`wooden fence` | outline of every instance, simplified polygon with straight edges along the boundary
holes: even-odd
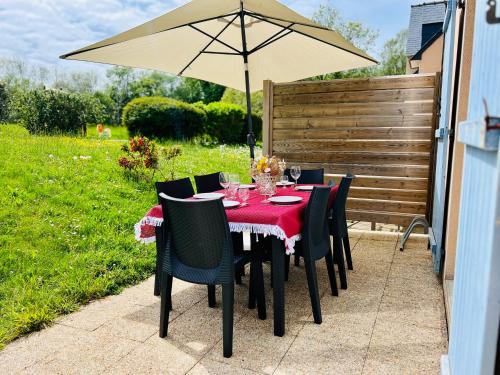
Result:
[[[324,167],[327,180],[333,179],[339,182],[343,174],[353,173],[356,177],[351,188],[348,201],[348,219],[407,226],[415,216],[428,216],[432,190],[432,171],[434,147],[434,132],[437,121],[439,90],[439,75],[431,74],[328,81],[314,81],[280,84],[275,84],[269,81],[264,82],[264,118],[263,141],[264,153],[284,158],[290,164],[297,163],[306,169]]]

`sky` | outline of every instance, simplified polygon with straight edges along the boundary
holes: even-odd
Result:
[[[48,67],[55,66],[59,69],[75,71],[82,70],[91,70],[102,71],[105,67],[100,65],[81,62],[59,60],[60,55],[104,39],[165,13],[187,2],[187,0],[0,0],[0,58],[21,58],[35,64],[44,65]],[[424,1],[406,0],[280,0],[287,6],[307,17],[311,17],[321,4],[328,4],[337,8],[345,19],[362,22],[366,26],[379,31],[380,36],[376,50],[381,50],[384,41],[392,37],[400,30],[408,27],[410,8],[411,4]]]

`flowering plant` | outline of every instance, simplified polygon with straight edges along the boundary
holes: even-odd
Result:
[[[129,177],[133,177],[138,180],[142,178],[147,178],[149,169],[153,171],[151,178],[153,177],[155,172],[158,168],[159,160],[156,143],[145,137],[135,137],[130,139],[129,143],[122,145],[121,149],[125,154],[125,156],[121,156],[118,160],[119,166],[123,168]]]
[[[119,166],[123,168],[126,176],[138,180],[144,180],[151,181],[154,177],[156,171],[160,172],[163,177],[171,180],[175,179],[176,159],[182,155],[182,149],[176,145],[164,148],[157,146],[155,142],[145,137],[134,137],[127,143],[121,146],[121,150],[126,154],[118,159]],[[167,176],[161,173],[165,168]]]
[[[286,164],[283,159],[280,161],[277,157],[273,156],[272,157],[264,156],[257,160],[252,160],[252,164],[251,168],[252,172],[252,176],[256,176],[265,173],[269,173],[270,176],[278,176],[283,174],[286,168]]]

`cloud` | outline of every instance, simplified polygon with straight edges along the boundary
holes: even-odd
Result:
[[[174,8],[189,2],[185,0],[32,0],[0,0],[0,29],[2,33],[0,40],[0,57],[20,57],[35,63],[59,67],[72,70],[86,68],[102,69],[96,64],[62,61],[58,57],[63,54],[106,38],[165,13]],[[383,30],[384,35],[394,34],[406,25],[409,12],[409,5],[413,0],[396,1],[390,0],[372,0],[368,2],[354,2],[350,0],[338,0],[329,2],[338,8],[349,19],[356,18],[373,28]],[[296,11],[310,17],[321,3],[329,3],[328,0],[283,0],[284,3]],[[401,20],[401,14],[407,18]]]

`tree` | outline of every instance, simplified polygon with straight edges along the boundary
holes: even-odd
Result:
[[[227,88],[224,93],[221,99],[222,102],[234,104],[238,105],[246,109],[247,105],[246,100],[246,94],[241,91],[229,88]],[[251,94],[252,113],[262,117],[263,111],[263,91],[258,91]]]
[[[205,81],[192,78],[182,78],[181,82],[175,89],[172,94],[173,98],[190,103],[195,103],[201,101],[206,104],[219,101],[222,97],[226,88],[220,85]]]
[[[397,75],[406,73],[406,68],[407,58],[405,52],[405,50],[408,33],[406,29],[399,31],[395,37],[388,40],[384,45],[382,55],[382,60],[380,68],[381,75]]]
[[[55,70],[55,79],[52,88],[61,90],[73,93],[88,94],[94,94],[97,90],[98,82],[98,78],[97,74],[93,71],[82,71],[72,72],[68,75]]]
[[[366,27],[361,22],[349,21],[344,20],[339,11],[330,5],[320,5],[319,9],[314,13],[312,19],[323,26],[334,30],[344,37],[348,41],[357,47],[363,50],[371,53],[375,52],[374,47],[375,43],[379,36],[379,32]],[[325,80],[343,78],[353,78],[371,76],[378,74],[376,67],[354,69],[342,72],[336,72],[315,77],[312,79],[318,79]]]
[[[122,109],[133,97],[130,85],[135,78],[135,73],[132,68],[116,66],[109,69],[106,73],[109,83],[107,87],[107,94],[111,97],[115,104],[114,124],[120,124]]]
[[[154,71],[155,72],[145,72],[137,76],[130,84],[131,96],[134,98],[152,96],[165,96],[163,97],[171,96],[174,89],[177,83],[178,79],[177,77]]]

